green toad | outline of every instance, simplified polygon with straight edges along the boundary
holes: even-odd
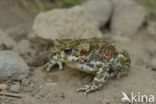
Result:
[[[120,51],[122,52],[117,51],[114,45],[102,39],[94,38],[90,38],[92,39],[70,39],[56,40],[55,42],[55,46],[52,50],[51,56],[50,60],[45,66],[48,72],[54,65],[58,64],[59,65],[59,69],[63,69],[63,67],[62,63],[64,63],[69,67],[75,69],[94,75],[94,78],[91,85],[86,85],[82,88],[77,89],[77,91],[84,91],[85,93],[84,92],[85,96],[88,92],[94,91],[98,89],[103,86],[103,85],[107,80],[108,78],[113,77],[119,77],[124,74],[126,74],[129,72],[130,68],[130,58],[127,52],[125,51]]]

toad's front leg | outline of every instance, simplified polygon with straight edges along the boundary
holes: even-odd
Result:
[[[91,85],[86,85],[82,88],[77,89],[77,91],[85,91],[84,95],[86,96],[88,92],[91,92],[96,90],[100,88],[101,86],[102,88],[102,85],[106,82],[109,77],[109,72],[108,74],[109,68],[110,67],[106,67],[103,69],[104,68],[100,68],[98,72],[96,74],[96,76],[95,76]]]
[[[51,68],[55,65],[59,65],[59,69],[61,69],[62,71],[63,67],[62,62],[56,61],[52,59],[49,59],[51,60],[44,65],[44,66],[48,72],[49,72]]]

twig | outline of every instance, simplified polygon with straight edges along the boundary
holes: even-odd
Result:
[[[2,93],[1,91],[0,96],[6,95],[5,96],[11,97],[22,98],[23,96],[18,94],[12,93]]]

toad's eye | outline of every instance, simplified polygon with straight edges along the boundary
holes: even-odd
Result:
[[[65,54],[71,54],[72,50],[73,49],[67,48],[65,49],[64,50]]]

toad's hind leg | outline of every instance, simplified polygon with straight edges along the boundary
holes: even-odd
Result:
[[[77,89],[77,91],[84,91],[84,95],[86,96],[88,92],[91,92],[96,90],[100,88],[101,86],[102,88],[102,85],[106,82],[109,77],[109,73],[108,72],[110,67],[109,66],[105,66],[105,67],[99,69],[99,70],[96,74],[96,76],[95,76],[91,85],[86,85],[82,88]]]
[[[114,77],[112,76],[117,76],[117,78],[121,78],[119,77],[125,75],[130,71],[130,65],[131,63],[129,55],[126,51],[122,51],[118,53],[118,55],[114,58],[115,59],[111,61],[111,65],[113,66],[114,71],[111,76]]]

